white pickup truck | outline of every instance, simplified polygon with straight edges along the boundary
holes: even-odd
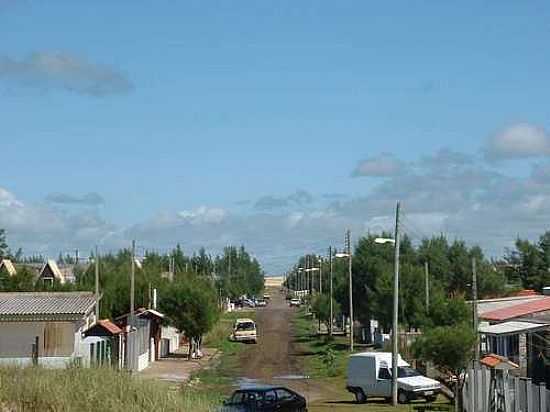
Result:
[[[347,390],[355,395],[356,401],[360,403],[365,403],[368,397],[383,397],[390,400],[392,393],[392,354],[387,352],[365,352],[351,355],[349,361],[347,372]],[[441,390],[441,384],[437,381],[424,376],[410,366],[398,355],[398,401],[403,404],[415,399],[422,398],[429,402],[433,402]]]

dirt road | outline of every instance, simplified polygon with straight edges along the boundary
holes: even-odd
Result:
[[[276,289],[271,289],[270,293],[272,298],[267,308],[258,308],[256,315],[256,319],[259,335],[258,344],[249,346],[241,354],[239,363],[242,368],[241,384],[245,385],[249,383],[266,383],[287,386],[306,396],[309,402],[330,398],[332,391],[324,385],[318,383],[304,375],[300,359],[304,356],[293,342],[293,334],[291,322],[296,309],[289,306],[283,295]]]

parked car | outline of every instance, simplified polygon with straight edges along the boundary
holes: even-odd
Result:
[[[301,303],[301,300],[298,298],[292,298],[291,300],[290,298],[289,306],[292,307],[300,307]]]
[[[267,306],[267,301],[263,299],[261,299],[257,301],[256,304],[257,307],[263,307]]]
[[[269,300],[271,299],[271,295],[267,293],[266,292],[263,296],[264,301],[265,300]]]
[[[251,411],[260,412],[272,412],[276,411],[287,412],[307,412],[307,402],[303,396],[285,387],[269,386],[263,387],[255,387],[236,390],[229,399],[225,402],[220,412],[247,412]]]
[[[243,301],[242,302],[243,306],[251,307],[255,307],[256,305],[254,301],[250,299],[246,298],[241,300]]]
[[[250,342],[257,343],[257,331],[255,322],[253,320],[246,318],[241,319],[236,320],[233,328],[233,332],[231,336],[232,340],[240,342]]]
[[[392,376],[391,372],[392,362],[392,354],[388,352],[365,352],[351,355],[348,365],[347,374],[347,390],[355,395],[357,403],[365,403],[368,397],[383,397],[391,400],[392,392]],[[398,402],[407,403],[412,400],[423,398],[429,402],[433,402],[441,390],[441,385],[438,381],[425,377],[403,360],[399,354],[398,361]]]

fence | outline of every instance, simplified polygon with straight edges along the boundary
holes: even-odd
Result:
[[[141,370],[147,366],[148,358],[150,331],[150,324],[148,320],[136,318],[134,323],[135,329],[128,333],[126,343],[126,355],[127,369],[136,372]]]
[[[462,394],[464,412],[550,412],[550,393],[545,384],[537,385],[532,383],[530,379],[511,376],[504,370],[491,370],[485,368],[476,370],[471,369],[467,372]]]

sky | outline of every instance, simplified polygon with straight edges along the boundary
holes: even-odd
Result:
[[[403,230],[415,241],[439,233],[481,246],[489,257],[500,257],[518,236],[534,240],[550,227],[550,52],[550,3],[543,1],[391,1],[305,1],[57,2],[0,0],[0,228],[5,228],[11,248],[53,257],[80,249],[84,255],[98,243],[102,252],[128,246],[134,238],[140,248],[164,252],[179,242],[188,254],[202,246],[214,254],[227,245],[245,245],[270,274],[282,273],[303,253],[325,253],[329,245],[342,248],[347,227],[355,241],[364,234],[392,229],[396,200],[401,200]]]

